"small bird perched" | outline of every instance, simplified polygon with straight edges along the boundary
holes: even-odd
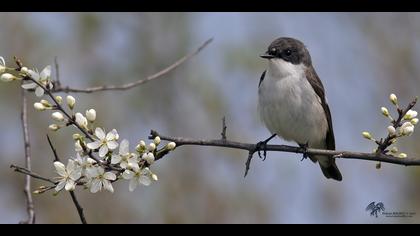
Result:
[[[325,91],[321,81],[312,65],[311,58],[309,52],[303,43],[296,39],[284,37],[277,39],[269,45],[267,52],[260,57],[268,59],[268,67],[263,73],[259,81],[258,96],[258,110],[261,118],[268,129],[273,135],[268,139],[262,142],[265,145],[272,138],[277,135],[288,141],[292,140],[304,148],[317,148],[322,149],[335,150],[335,141],[330,110],[325,95]],[[340,181],[342,180],[342,176],[335,163],[335,159],[327,156],[317,155],[304,155],[304,157],[308,156],[314,163],[318,161],[325,177]]]

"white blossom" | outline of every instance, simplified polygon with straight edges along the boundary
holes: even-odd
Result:
[[[123,179],[130,180],[129,185],[129,191],[134,191],[138,185],[142,184],[143,185],[148,186],[151,184],[151,180],[157,180],[157,176],[152,176],[154,175],[150,170],[148,167],[142,169],[136,168],[132,170],[125,170],[122,175]]]
[[[74,97],[70,95],[69,94],[66,98],[66,100],[68,107],[72,110],[74,108],[75,104],[76,101]]]
[[[110,172],[105,172],[105,170],[101,167],[95,167],[87,169],[86,175],[90,180],[88,184],[89,188],[90,188],[90,192],[95,193],[102,190],[102,188],[111,192],[114,192],[111,182],[112,181],[116,180],[116,176],[114,173]]]
[[[78,152],[76,155],[76,158],[74,160],[79,167],[81,168],[82,172],[83,175],[87,175],[87,173],[90,168],[94,168],[94,166],[96,163],[96,161],[87,156],[83,157],[80,156]]]
[[[60,104],[62,103],[63,99],[61,96],[55,96],[56,101]]]
[[[28,70],[28,74],[32,77],[31,78],[35,80],[41,84],[48,89],[52,89],[53,88],[53,84],[52,84],[50,79],[51,75],[51,66],[49,65],[46,67],[39,73],[32,70]],[[35,82],[31,82],[31,83],[24,84],[23,83],[22,88],[27,89],[35,89],[35,95],[39,97],[43,96],[44,92],[44,89],[36,84]]]
[[[410,122],[414,125],[416,125],[419,121],[419,119],[417,118],[413,118],[413,120],[412,118]]]
[[[109,150],[113,150],[118,147],[118,143],[115,141],[119,138],[117,131],[114,129],[110,132],[107,134],[105,134],[104,130],[99,127],[95,129],[95,136],[99,139],[95,141],[87,144],[87,147],[92,150],[98,149],[99,147],[99,157],[103,157],[107,154]]]
[[[76,181],[81,177],[81,168],[71,159],[69,159],[68,162],[67,166],[64,166],[64,164],[58,161],[54,162],[54,165],[58,174],[61,176],[56,178],[58,178],[59,182],[55,188],[57,192],[65,188],[65,190],[69,191],[74,190],[76,185]]]
[[[88,121],[93,122],[96,120],[96,111],[94,109],[90,109],[86,111],[86,116]]]
[[[138,163],[138,159],[136,154],[132,153],[129,152],[129,141],[125,139],[120,143],[119,147],[119,151],[118,155],[112,155],[111,162],[111,164],[118,164],[119,162],[120,167],[125,169],[129,167],[132,168],[139,168]]]

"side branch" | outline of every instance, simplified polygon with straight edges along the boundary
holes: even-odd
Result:
[[[284,145],[267,145],[266,151],[272,151],[296,153],[303,153],[329,156],[333,158],[354,159],[372,161],[377,161],[408,166],[420,166],[420,159],[414,158],[401,158],[381,153],[366,153],[358,152],[340,151],[330,150],[314,149],[310,148],[306,149],[299,147]],[[154,137],[159,136],[163,140],[175,142],[177,147],[190,145],[195,146],[213,146],[245,150],[248,151],[251,156],[258,151],[256,144],[244,143],[221,139],[207,140],[200,140],[178,137],[172,137],[159,134],[157,131],[152,130],[149,138],[153,139]],[[157,160],[163,158],[164,154],[156,157]],[[249,168],[249,162],[246,167]]]
[[[175,69],[191,58],[196,55],[201,51],[209,44],[213,41],[213,38],[206,40],[198,49],[189,54],[184,56],[169,66],[162,70],[154,74],[149,76],[144,79],[138,80],[137,81],[121,85],[108,85],[92,87],[84,89],[73,88],[67,87],[69,86],[63,87],[59,85],[61,84],[56,85],[52,92],[63,92],[67,93],[71,92],[78,93],[91,93],[100,91],[115,90],[127,90],[138,86],[145,83],[163,76]]]

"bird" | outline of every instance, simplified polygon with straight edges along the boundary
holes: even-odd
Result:
[[[268,141],[277,135],[287,141],[293,141],[306,150],[308,148],[335,150],[335,142],[331,112],[327,102],[325,90],[322,83],[313,66],[310,54],[307,48],[302,42],[297,39],[288,37],[281,37],[274,40],[268,47],[267,51],[259,56],[268,61],[268,66],[261,76],[258,87],[258,112],[263,122],[272,135],[271,137],[261,143],[266,146]],[[308,154],[304,153],[304,158],[309,157],[314,163],[318,162],[324,176],[328,179],[342,181],[342,176],[337,166],[334,158],[328,156]]]

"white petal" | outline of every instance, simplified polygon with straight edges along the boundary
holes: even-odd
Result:
[[[93,181],[92,179],[90,190],[91,193],[95,193],[101,190],[102,186],[102,182],[100,180],[96,179],[94,179]]]
[[[69,180],[66,182],[65,189],[67,191],[74,190],[75,188],[75,182],[71,180]]]
[[[44,89],[40,87],[37,87],[35,91],[35,95],[38,97],[39,97],[43,96],[44,92]]]
[[[115,140],[118,140],[119,139],[119,135],[117,131],[115,130],[117,129],[113,129],[109,132],[112,133]]]
[[[66,169],[66,170],[68,173],[74,170],[76,166],[75,162],[73,161],[75,160],[69,159],[68,162]]]
[[[120,163],[122,158],[121,157],[120,155],[112,155],[111,162],[111,164],[115,164]]]
[[[65,177],[63,176],[67,176],[65,165],[63,163],[56,161],[55,163],[54,161],[54,165],[56,169],[56,170],[59,175]]]
[[[79,179],[81,177],[82,173],[82,168],[77,167],[77,168],[70,172],[69,175],[70,179],[74,180],[75,181]]]
[[[127,180],[132,179],[134,176],[134,172],[129,170],[125,170],[122,175],[123,178]]]
[[[38,81],[40,77],[38,73],[32,70],[29,70],[28,72],[31,78],[33,78],[33,79]]]
[[[129,141],[126,139],[125,139],[120,143],[119,150],[119,154],[122,155],[127,155],[129,152]]]
[[[92,150],[94,150],[100,147],[101,145],[101,141],[99,140],[97,140],[93,142],[87,144],[87,147]]]
[[[106,136],[104,130],[101,128],[97,127],[95,130],[95,134],[97,138],[98,137],[100,140],[104,140]]]
[[[104,168],[100,167],[98,167],[96,168],[99,174],[99,175],[103,175],[104,173]]]
[[[87,168],[86,171],[86,177],[90,178],[94,178],[98,176],[99,175],[98,171],[96,167],[91,167],[93,168]]]
[[[41,71],[40,76],[41,80],[43,80],[48,79],[51,75],[51,66],[49,65],[47,66]]]
[[[151,183],[151,181],[149,177],[144,175],[142,175],[138,177],[138,181],[141,185],[142,184],[146,186],[149,186]]]
[[[25,89],[33,89],[38,86],[36,83],[29,83],[21,85],[22,88]]]
[[[62,181],[60,181],[55,188],[55,191],[58,192],[64,188],[66,184],[66,181],[64,180]]]
[[[108,148],[107,145],[102,145],[99,150],[99,155],[100,157],[104,157],[108,152]]]
[[[129,183],[129,191],[131,192],[135,190],[138,184],[138,181],[135,179],[131,179]]]
[[[107,180],[115,180],[116,179],[116,175],[114,173],[110,172],[106,172],[104,175],[104,178]]]
[[[114,191],[114,190],[110,181],[106,180],[103,180],[102,182],[105,189],[111,192],[112,194]]]
[[[125,161],[124,161],[120,163],[120,167],[124,169],[126,169],[128,167],[128,163]]]
[[[107,145],[110,150],[113,150],[118,147],[118,142],[114,141],[107,141]]]

